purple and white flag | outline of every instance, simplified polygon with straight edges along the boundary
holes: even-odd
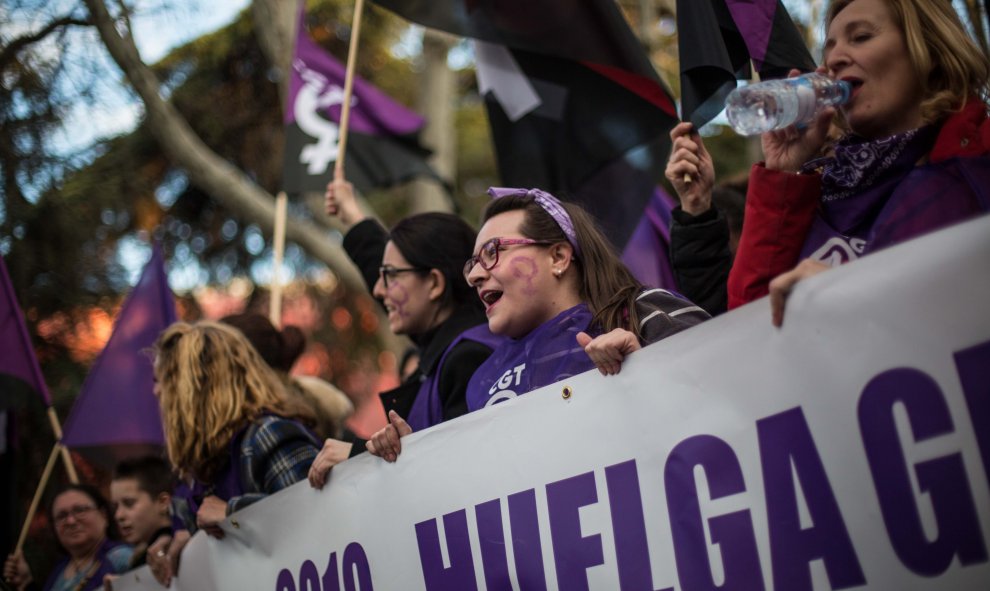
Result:
[[[305,14],[300,12],[289,88],[288,107],[285,114],[286,140],[283,187],[289,193],[308,191],[322,191],[333,175],[334,165],[338,157],[339,125],[343,102],[345,66],[310,39],[305,26]],[[430,152],[419,144],[418,135],[424,124],[423,118],[395,101],[367,81],[354,77],[344,175],[362,191],[389,186],[423,175],[439,178],[426,162]]]

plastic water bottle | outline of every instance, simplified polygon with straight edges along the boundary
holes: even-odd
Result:
[[[726,103],[726,115],[733,129],[741,135],[754,135],[787,127],[793,124],[805,124],[811,121],[826,107],[843,105],[850,98],[851,86],[848,82],[833,80],[821,74],[809,73],[798,77],[764,81],[735,89],[728,95]]]

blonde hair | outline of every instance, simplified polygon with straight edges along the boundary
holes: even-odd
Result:
[[[934,122],[951,112],[961,110],[970,98],[976,95],[986,102],[990,77],[990,63],[965,29],[950,0],[884,0],[892,12],[895,23],[903,33],[910,58],[923,91],[921,114],[926,123]],[[825,24],[826,30],[838,13],[856,0],[832,0],[826,12]]]
[[[288,399],[278,376],[264,361],[242,333],[235,328],[215,322],[203,321],[194,324],[179,322],[170,326],[161,334],[154,347],[155,359],[154,372],[157,383],[167,450],[171,462],[184,475],[190,475],[203,482],[210,483],[229,458],[229,444],[234,435],[264,413],[273,413],[285,417],[306,418],[306,411]]]

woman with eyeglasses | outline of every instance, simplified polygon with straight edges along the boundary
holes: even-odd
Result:
[[[455,215],[443,213],[427,213],[410,216],[400,221],[389,231],[363,214],[357,204],[351,183],[336,180],[328,185],[326,195],[327,214],[338,216],[349,229],[344,238],[344,248],[360,270],[373,296],[382,302],[387,312],[390,328],[396,334],[409,336],[419,349],[419,367],[395,389],[380,394],[387,415],[401,417],[419,430],[467,413],[465,394],[468,383],[476,368],[487,359],[498,340],[488,329],[481,303],[461,276],[464,260],[471,256],[476,234],[467,223]],[[321,489],[332,466],[370,448],[367,442],[348,443],[329,438],[310,470],[309,480],[314,487]]]
[[[584,210],[538,189],[492,189],[488,191],[494,199],[486,208],[482,227],[476,241],[476,252],[464,265],[463,276],[484,305],[491,332],[508,337],[477,370],[468,385],[467,410],[474,411],[597,367],[604,376],[618,373],[623,359],[629,353],[710,318],[702,309],[663,289],[646,289],[623,264],[608,241]],[[401,451],[400,438],[414,430],[398,417],[390,416],[390,424],[374,435],[369,451],[393,462]]]
[[[110,505],[94,486],[80,484],[70,484],[57,493],[51,506],[49,516],[53,525],[58,543],[68,556],[58,563],[43,587],[44,591],[86,591],[103,588],[104,575],[121,573],[128,570],[133,547],[111,540],[112,522]],[[34,587],[32,572],[20,551],[7,557],[4,567],[4,580],[16,589],[22,590]]]

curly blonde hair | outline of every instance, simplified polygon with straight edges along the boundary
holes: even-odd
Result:
[[[241,332],[232,327],[214,322],[203,321],[193,324],[178,322],[167,328],[159,337],[154,347],[155,361],[154,368],[168,454],[171,461],[181,474],[191,476],[203,482],[212,482],[229,458],[229,444],[234,435],[262,414],[271,413],[285,417],[307,418],[306,410],[287,397],[282,382]]]
[[[961,110],[970,98],[976,96],[986,102],[990,83],[990,62],[969,35],[949,0],[884,0],[890,9],[895,22],[904,35],[909,55],[917,77],[922,85],[924,99],[921,104],[921,114],[926,123],[935,122],[951,112]],[[855,0],[833,0],[826,11],[825,26],[826,31],[836,16]]]

